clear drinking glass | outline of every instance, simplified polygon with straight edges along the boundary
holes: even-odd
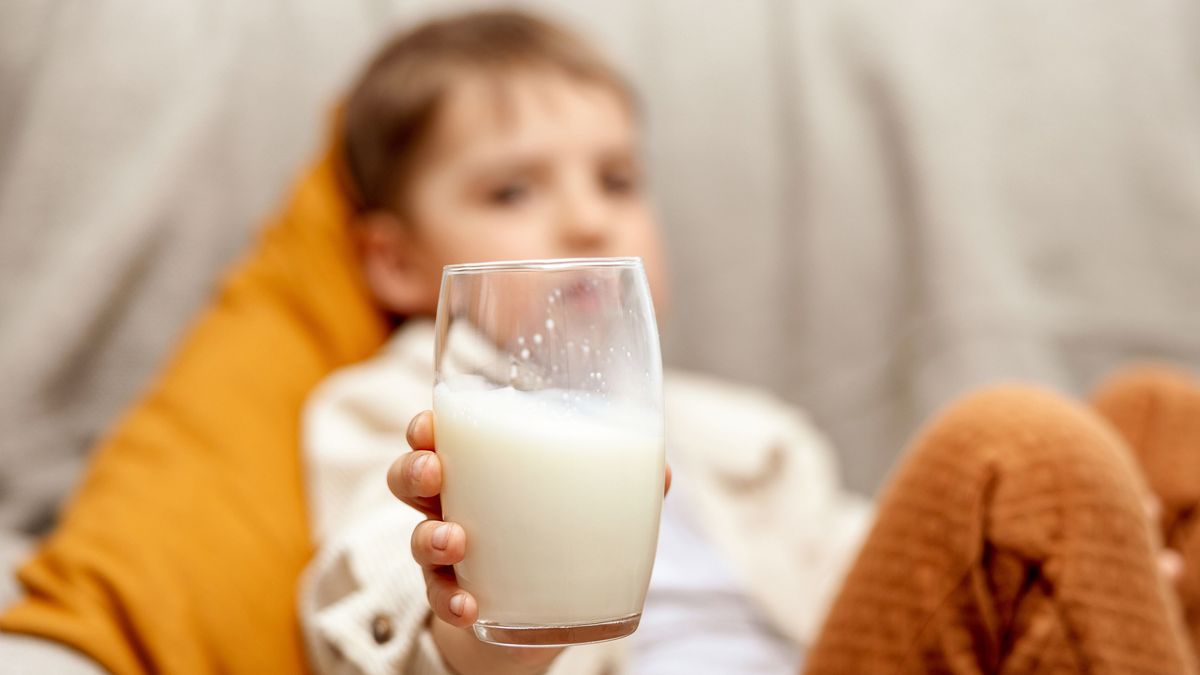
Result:
[[[610,640],[633,633],[639,622],[654,559],[663,494],[665,465],[661,357],[656,322],[645,272],[639,258],[599,258],[450,265],[444,269],[436,325],[435,433],[443,470],[443,519],[461,524],[467,535],[466,558],[454,568],[460,585],[477,599],[479,611],[474,633],[485,642],[521,646],[553,646]]]

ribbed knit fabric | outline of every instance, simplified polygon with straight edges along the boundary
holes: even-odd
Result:
[[[1098,388],[1093,398],[1095,408],[1113,424],[1133,450],[1142,467],[1148,483],[1162,504],[1160,533],[1166,545],[1182,554],[1185,562],[1182,578],[1176,586],[1195,652],[1200,656],[1200,380],[1182,372],[1164,366],[1146,365],[1126,369],[1114,375]]]
[[[940,414],[917,438],[881,498],[874,527],[847,578],[809,658],[805,671],[814,675],[932,673],[1026,675],[1060,673],[1173,675],[1197,672],[1174,597],[1157,571],[1155,539],[1144,508],[1145,487],[1130,451],[1109,426],[1091,410],[1031,387],[1005,386],[970,395]]]

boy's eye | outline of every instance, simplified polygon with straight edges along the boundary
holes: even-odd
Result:
[[[523,184],[513,183],[500,186],[491,190],[488,194],[488,201],[493,204],[504,206],[513,205],[521,201],[528,196],[529,188]]]
[[[633,193],[637,190],[637,182],[635,177],[632,173],[623,171],[607,171],[602,174],[601,179],[602,186],[605,192],[614,195],[627,195]]]

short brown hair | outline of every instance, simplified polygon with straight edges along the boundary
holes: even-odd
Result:
[[[473,12],[427,22],[391,40],[371,61],[354,86],[343,111],[341,125],[347,177],[358,208],[362,211],[393,208],[417,153],[454,82],[467,72],[504,77],[525,69],[546,69],[611,87],[632,105],[632,90],[607,61],[584,40],[563,27],[519,10],[493,10]]]

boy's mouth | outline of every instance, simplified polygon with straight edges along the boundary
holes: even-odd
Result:
[[[564,303],[573,310],[583,313],[593,313],[599,310],[601,303],[600,282],[593,278],[581,278],[561,288]]]

